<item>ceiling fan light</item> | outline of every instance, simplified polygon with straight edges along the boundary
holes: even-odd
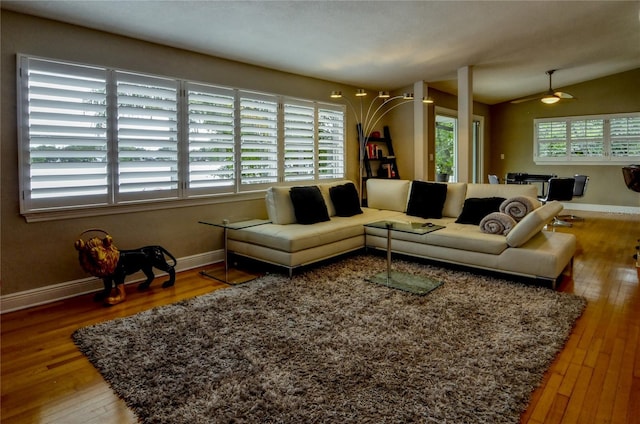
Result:
[[[546,104],[552,104],[557,103],[560,99],[559,97],[554,94],[548,94],[541,98],[541,102],[545,103]]]

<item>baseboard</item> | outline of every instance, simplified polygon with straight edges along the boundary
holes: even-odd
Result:
[[[0,296],[0,314],[24,309],[57,301],[100,290],[103,286],[102,281],[94,277],[89,277],[48,286]],[[218,250],[181,258],[178,258],[177,262],[176,271],[179,272],[224,261],[224,250]],[[144,280],[144,276],[141,272],[132,275],[127,280],[126,284],[132,284]],[[165,273],[158,273],[157,278],[167,274]]]
[[[587,211],[609,213],[637,214],[640,214],[640,207],[626,206],[609,205],[591,204],[580,203],[566,202],[562,202],[564,209],[568,210],[577,211]]]

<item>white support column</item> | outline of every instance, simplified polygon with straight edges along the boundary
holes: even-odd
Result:
[[[473,182],[472,170],[473,152],[472,154],[473,134],[473,97],[472,66],[467,66],[458,69],[458,146],[457,177],[459,182]]]
[[[427,86],[423,81],[414,82],[414,142],[413,146],[414,162],[414,174],[413,179],[418,180],[427,180],[428,163],[427,162],[428,153],[427,134],[427,105],[422,103],[423,96],[426,96]]]

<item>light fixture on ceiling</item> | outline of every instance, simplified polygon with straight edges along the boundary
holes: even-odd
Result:
[[[541,101],[542,102],[546,104],[552,104],[557,103],[560,99],[561,98],[552,93],[548,93],[550,94],[547,94],[540,99]]]
[[[371,133],[385,115],[397,107],[413,101],[414,97],[414,93],[405,93],[392,97],[388,91],[379,91],[377,96],[372,99],[365,111],[365,107],[363,99],[368,93],[363,89],[358,89],[355,93],[355,97],[360,101],[356,106],[346,97],[344,97],[342,91],[331,91],[331,98],[336,99],[343,99],[351,110],[357,123],[357,128],[360,151],[360,200],[362,200],[363,177],[364,165],[364,157],[369,139]],[[381,102],[376,108],[375,105],[379,98]]]
[[[430,96],[428,97],[424,97],[422,98],[422,102],[425,104],[433,104],[434,102],[434,101]]]
[[[556,70],[550,70],[545,72],[549,77],[549,89],[545,93],[527,97],[516,99],[511,101],[512,104],[516,104],[533,100],[539,100],[546,104],[554,104],[562,100],[574,100],[575,98],[571,94],[557,90],[553,89],[552,82],[552,76]]]

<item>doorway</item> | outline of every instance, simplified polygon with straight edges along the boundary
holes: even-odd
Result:
[[[435,153],[436,181],[443,182],[452,182],[456,181],[457,147],[457,117],[438,113],[435,120]]]

